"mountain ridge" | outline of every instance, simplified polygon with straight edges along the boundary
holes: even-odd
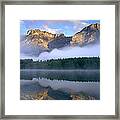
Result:
[[[26,38],[25,42],[29,44],[31,43],[36,45],[41,46],[45,48],[51,49],[64,47],[68,45],[79,45],[81,47],[86,44],[92,43],[92,42],[96,41],[99,36],[100,30],[100,24],[96,23],[97,24],[91,24],[88,26],[87,26],[80,31],[74,34],[73,36],[67,37],[62,33],[63,34],[54,34],[46,31],[42,31],[38,29],[32,29],[27,31]]]
[[[27,31],[26,35],[20,37],[20,49],[21,53],[25,54],[29,56],[39,56],[40,53],[45,52],[49,52],[55,49],[64,49],[65,47],[69,47],[73,48],[75,46],[82,48],[88,47],[92,49],[92,45],[94,48],[94,46],[99,45],[100,41],[100,24],[96,23],[97,24],[91,24],[88,26],[84,27],[81,31],[77,32],[72,36],[67,36],[67,37],[63,34],[53,34],[46,31],[42,31],[38,29],[32,29]],[[75,37],[76,36],[78,37]]]

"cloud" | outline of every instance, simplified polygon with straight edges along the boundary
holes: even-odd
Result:
[[[44,52],[39,55],[38,59],[41,60],[57,59],[60,58],[69,58],[80,57],[95,56],[99,56],[100,54],[100,50],[99,45],[92,45],[94,46],[79,47],[66,47],[62,49],[54,49],[50,52]]]
[[[46,21],[46,25],[45,23],[42,27],[42,31],[43,30],[50,32],[54,34],[58,33],[59,34],[63,32],[65,30],[63,30],[59,28],[50,28],[49,25],[58,23],[59,25],[59,23],[62,24],[60,23],[65,24],[64,29],[71,29],[71,25],[73,29],[71,30],[75,33],[78,32],[84,28],[85,27],[89,25],[87,22],[79,20],[53,20],[51,21]]]
[[[43,60],[58,59],[68,58],[87,57],[100,56],[100,48],[99,44],[95,44],[97,45],[88,46],[90,45],[83,47],[65,47],[61,49],[54,49],[50,52],[44,52],[40,53],[38,57],[36,56],[37,57],[33,56],[27,56],[27,55],[22,53],[21,55],[21,59],[32,59],[36,61],[37,60]]]
[[[27,44],[25,41],[21,41],[20,44],[20,55],[22,55],[26,56],[24,55],[29,56],[33,56],[38,57],[40,53],[46,51],[44,50],[48,50],[47,49],[40,46],[31,44],[32,43]]]
[[[83,28],[89,25],[87,22],[85,22],[78,20],[74,20],[76,21],[71,21],[71,22],[73,25],[73,29],[74,33],[81,31]]]
[[[88,26],[89,24],[85,22],[81,22],[82,25],[84,25]]]
[[[44,24],[42,30],[55,34],[61,33],[61,29],[57,29],[49,28],[47,24],[45,26]]]

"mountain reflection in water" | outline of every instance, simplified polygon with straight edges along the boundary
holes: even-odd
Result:
[[[100,84],[99,82],[100,78],[99,74],[99,70],[88,70],[90,71],[84,70],[68,70],[70,71],[64,70],[26,70],[21,70],[21,87],[20,85],[21,91],[21,96],[33,94],[36,94],[43,90],[48,90],[48,95],[52,98],[58,100],[67,100],[72,98],[69,96],[76,94],[85,93],[85,94],[93,97],[98,100],[99,98],[100,100]],[[28,97],[27,99],[32,99]],[[90,78],[90,80],[87,79]],[[23,96],[22,98],[24,99]]]

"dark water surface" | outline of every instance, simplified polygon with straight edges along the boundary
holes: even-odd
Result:
[[[60,80],[75,81],[80,81],[78,82],[82,81],[83,82],[92,81],[96,82],[100,80],[100,74],[99,70],[48,70],[32,69],[23,69],[25,70],[21,70],[20,75],[21,75],[20,78],[26,80],[32,80],[34,78],[46,78],[52,80]]]
[[[70,94],[74,93],[80,93],[82,92],[93,97],[95,97],[95,99],[100,99],[100,71],[98,70],[48,70],[30,69],[25,69],[20,71],[21,87],[20,85],[21,91],[21,95],[26,94],[30,94],[39,92],[41,89],[50,87],[49,94],[49,95],[53,97],[55,99],[63,100],[65,99],[69,99]]]

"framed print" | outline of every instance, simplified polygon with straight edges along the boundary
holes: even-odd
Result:
[[[115,1],[67,1],[16,1],[14,2],[2,1],[1,24],[1,54],[1,107],[1,118],[16,119],[66,119],[105,119],[119,119],[119,88],[118,65],[119,35],[119,2]]]

